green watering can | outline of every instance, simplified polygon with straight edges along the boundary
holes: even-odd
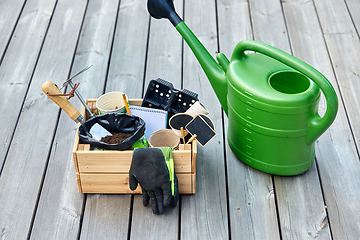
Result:
[[[312,67],[298,59],[276,48],[260,42],[247,40],[239,42],[234,50],[230,62],[221,52],[217,56],[217,63],[175,11],[172,0],[148,0],[148,11],[153,18],[168,18],[185,40],[197,58],[208,78],[228,118],[228,144],[236,156],[245,163],[254,168],[271,174],[288,176],[300,174],[308,170],[314,161],[315,155],[315,141],[332,123],[335,119],[338,107],[338,102],[336,94],[330,82],[319,72]],[[326,98],[327,108],[324,116],[320,117],[318,113],[318,107],[320,96],[320,88]],[[258,53],[245,54],[248,49]]]

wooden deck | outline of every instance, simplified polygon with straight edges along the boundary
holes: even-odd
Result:
[[[234,46],[241,40],[254,39],[277,47],[305,61],[323,73],[333,84],[339,99],[339,110],[335,122],[316,142],[316,160],[311,169],[302,175],[293,177],[274,176],[254,170],[238,160],[230,150],[226,139],[227,119],[206,77],[194,56],[177,32],[167,20],[150,19],[144,0],[0,0],[0,133],[0,239],[87,239],[215,239],[300,239],[330,239],[339,240],[360,238],[360,163],[359,158],[360,136],[360,44],[359,40],[360,22],[360,1],[354,0],[174,0],[177,11],[214,57],[219,50],[230,58]],[[77,125],[41,92],[41,85],[48,79],[60,85],[70,76],[89,65],[94,66],[75,80],[80,83],[79,91],[86,98],[96,98],[105,92],[117,90],[124,92],[131,98],[141,98],[150,80],[159,77],[171,82],[179,89],[186,88],[199,94],[199,98],[208,109],[217,129],[217,137],[203,149],[199,145],[197,163],[197,191],[195,195],[182,195],[177,208],[168,210],[165,215],[155,216],[149,207],[143,208],[141,195],[107,195],[78,193],[72,151]],[[74,97],[71,101],[79,110],[82,104]],[[319,111],[324,111],[327,105],[322,101]]]

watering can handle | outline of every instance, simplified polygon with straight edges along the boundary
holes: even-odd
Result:
[[[321,118],[317,112],[314,117],[309,121],[308,129],[306,138],[306,142],[309,144],[313,142],[331,125],[335,118],[337,113],[338,107],[338,101],[337,96],[330,82],[318,71],[306,63],[283,51],[269,45],[259,42],[250,40],[246,40],[239,43],[235,48],[232,56],[231,61],[241,60],[246,58],[245,50],[249,50],[254,51],[265,55],[277,60],[302,73],[313,81],[319,86],[323,93],[326,99],[327,106],[325,115]]]

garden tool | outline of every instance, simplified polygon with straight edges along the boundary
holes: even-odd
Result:
[[[82,125],[87,136],[92,137],[92,136],[88,131],[83,121],[83,117],[80,113],[68,100],[65,96],[60,96],[63,94],[62,93],[55,84],[50,81],[46,81],[42,86],[42,89],[45,94],[62,109],[67,113],[69,117],[77,123],[79,123]]]
[[[92,112],[79,92],[75,87],[76,86],[72,83],[72,79],[84,72],[88,70],[88,69],[93,66],[91,65],[83,69],[67,80],[65,81],[60,89],[60,90],[68,85],[70,85],[72,89],[73,88],[76,95],[79,99],[82,104],[86,109],[92,118],[93,117],[95,116]]]
[[[58,96],[62,93],[53,82],[47,81],[42,85],[42,89],[45,94],[61,108],[67,113],[70,118],[76,122],[81,124],[78,132],[80,141],[85,144],[89,144],[95,147],[111,150],[125,150],[131,148],[132,145],[144,135],[145,127],[145,122],[140,118],[136,116],[120,113],[109,113],[96,116],[84,122],[83,117],[77,109],[67,100],[65,96]],[[110,132],[117,132],[132,133],[132,136],[128,138],[121,143],[117,144],[109,144],[99,141],[100,137],[106,136]],[[88,129],[91,129],[94,125],[101,134],[95,138],[89,133]]]
[[[248,40],[242,41],[235,47],[230,61],[221,53],[217,54],[218,63],[210,54],[174,10],[173,0],[148,0],[147,4],[150,15],[155,18],[168,18],[185,40],[195,55],[209,80],[222,107],[228,117],[228,132],[227,137],[229,145],[235,155],[245,163],[259,170],[276,175],[295,175],[300,174],[308,170],[314,161],[315,153],[315,141],[332,123],[336,116],[338,108],[338,102],[336,94],[331,84],[322,74],[306,63],[276,48],[260,42]],[[320,96],[320,88],[324,95],[327,103],[325,114],[321,117],[318,113],[318,107]],[[244,53],[248,50],[256,53]]]

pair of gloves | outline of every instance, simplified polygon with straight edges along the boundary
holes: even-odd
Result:
[[[169,147],[162,147],[158,148],[138,148],[134,150],[132,161],[129,173],[129,186],[131,190],[135,190],[139,183],[142,189],[143,205],[147,208],[150,199],[152,208],[154,214],[163,214],[167,206],[175,207],[179,201],[178,182],[174,168],[174,162],[172,156],[172,152],[173,148]]]

